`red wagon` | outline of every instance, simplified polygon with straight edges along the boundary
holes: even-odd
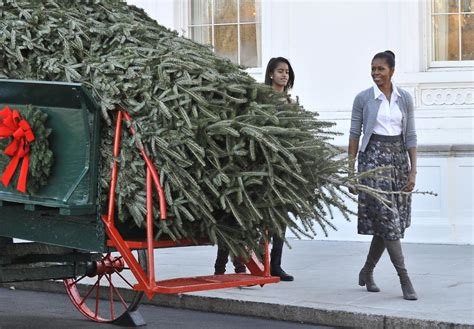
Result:
[[[230,274],[156,280],[154,249],[211,244],[206,240],[154,240],[152,199],[155,192],[159,199],[161,220],[166,220],[166,204],[157,171],[144,149],[138,149],[146,164],[146,196],[147,212],[146,229],[137,232],[114,220],[115,194],[119,169],[120,139],[123,123],[132,121],[130,115],[123,111],[117,111],[113,150],[114,159],[106,210],[101,209],[98,200],[98,163],[100,120],[97,106],[85,88],[78,84],[26,81],[0,80],[0,110],[7,106],[20,112],[27,107],[46,113],[52,130],[51,145],[55,158],[53,170],[46,187],[40,190],[40,194],[26,194],[0,184],[0,283],[39,280],[63,280],[68,294],[79,311],[93,321],[117,323],[130,320],[136,325],[143,323],[137,309],[144,294],[150,299],[156,294],[170,294],[273,283],[279,282],[279,278],[270,276],[268,246],[266,242],[263,265],[254,254],[246,264],[251,274]],[[13,243],[13,238],[30,241]],[[136,133],[129,127],[129,134]]]

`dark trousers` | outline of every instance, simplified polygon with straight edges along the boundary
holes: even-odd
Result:
[[[217,275],[220,274],[224,274],[226,270],[226,265],[228,261],[229,255],[229,251],[226,247],[219,245],[218,244],[217,258],[216,256],[215,267],[215,273],[213,273]],[[246,267],[244,263],[238,258],[233,258],[232,260],[234,267],[235,274],[236,273],[245,273],[246,271]]]
[[[280,237],[277,233],[272,236],[272,247],[270,255],[270,263],[272,268],[280,268],[281,265],[282,253],[284,242],[284,238]],[[215,264],[215,274],[224,274],[226,269],[226,265],[228,261],[229,255],[229,250],[225,247],[219,244]],[[244,273],[246,268],[242,261],[238,258],[232,259],[234,267],[235,273]],[[286,226],[282,229],[286,230]]]

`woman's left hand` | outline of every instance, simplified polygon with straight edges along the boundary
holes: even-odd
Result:
[[[416,180],[416,173],[410,172],[408,176],[408,180],[407,183],[403,189],[404,192],[412,192],[415,186]]]

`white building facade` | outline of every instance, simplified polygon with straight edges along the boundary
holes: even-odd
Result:
[[[410,92],[414,98],[418,143],[418,166],[417,189],[427,191],[435,191],[438,197],[415,195],[413,200],[412,227],[407,230],[405,238],[408,242],[474,244],[474,9],[474,0],[371,0],[362,1],[352,0],[339,1],[306,0],[129,0],[128,3],[141,7],[159,23],[199,42],[213,44],[217,52],[249,68],[249,72],[259,81],[263,81],[266,64],[271,57],[282,56],[290,60],[296,76],[292,96],[298,96],[301,104],[306,108],[318,112],[323,120],[336,122],[335,130],[344,134],[334,139],[334,144],[347,146],[352,100],[358,92],[371,86],[370,61],[375,53],[389,49],[396,54],[395,83]],[[333,219],[338,229],[326,238],[321,234],[317,239],[368,241],[370,237],[357,235],[357,221],[355,217],[348,223],[341,217]]]

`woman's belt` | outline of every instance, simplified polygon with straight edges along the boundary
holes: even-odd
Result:
[[[397,135],[393,136],[385,135],[372,134],[370,139],[374,141],[391,142],[403,141],[402,140],[402,135]]]

